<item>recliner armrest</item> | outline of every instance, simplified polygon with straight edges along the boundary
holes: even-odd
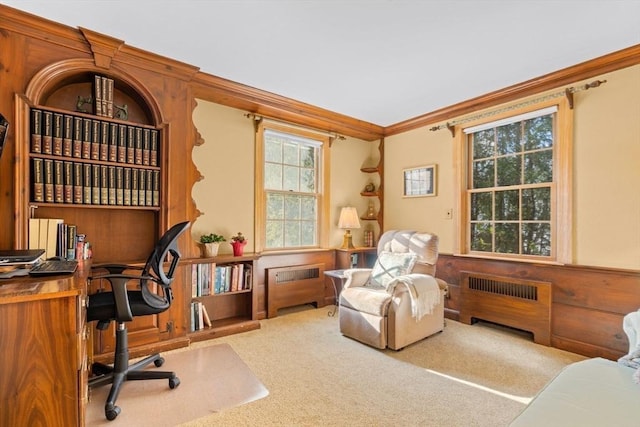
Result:
[[[351,287],[355,287],[362,286],[366,285],[373,269],[365,268],[358,268],[356,269],[352,269],[346,270],[344,274],[347,279],[343,285],[343,289]]]

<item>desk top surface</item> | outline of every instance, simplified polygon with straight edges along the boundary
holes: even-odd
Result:
[[[78,269],[75,274],[59,275],[55,275],[44,277],[34,277],[28,276],[16,277],[0,280],[0,304],[4,304],[35,300],[38,299],[46,299],[77,295],[86,291],[86,279],[90,270],[90,263],[78,263]]]

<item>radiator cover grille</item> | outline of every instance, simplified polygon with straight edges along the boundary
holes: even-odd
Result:
[[[538,286],[520,283],[516,283],[505,278],[504,279],[480,277],[476,276],[468,276],[468,283],[469,289],[518,298],[535,301],[538,301]]]
[[[276,279],[275,283],[278,284],[287,283],[295,281],[305,280],[312,279],[316,279],[320,277],[320,268],[302,268],[300,269],[280,271],[275,274]]]

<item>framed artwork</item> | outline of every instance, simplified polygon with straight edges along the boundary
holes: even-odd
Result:
[[[437,170],[436,165],[427,165],[403,170],[404,178],[404,197],[416,197],[435,196],[436,194],[437,178]]]

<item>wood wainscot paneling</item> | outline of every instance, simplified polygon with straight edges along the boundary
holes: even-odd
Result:
[[[483,259],[440,254],[437,266],[437,277],[441,278],[449,283],[449,297],[446,301],[445,314],[447,318],[458,320],[465,317],[460,314],[464,304],[461,288],[465,272],[473,272],[481,274],[511,278],[515,280],[528,280],[550,282],[552,287],[551,320],[551,346],[591,357],[603,357],[613,360],[617,359],[628,351],[628,340],[622,329],[623,316],[640,308],[640,271],[576,266],[566,266]]]

